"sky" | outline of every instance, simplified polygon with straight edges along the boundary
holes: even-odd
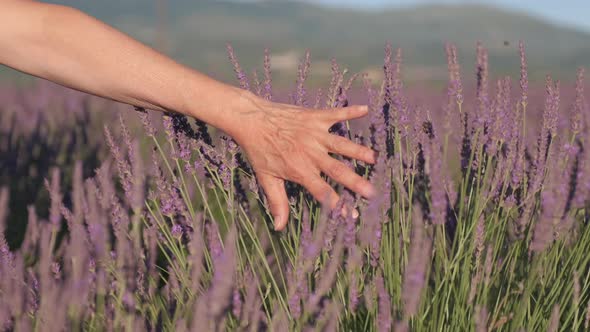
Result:
[[[440,4],[483,4],[522,12],[548,20],[556,24],[578,28],[590,32],[590,1],[586,0],[479,0],[307,0],[310,2],[334,6],[341,6],[370,9],[377,9],[385,7],[396,7],[435,3]]]

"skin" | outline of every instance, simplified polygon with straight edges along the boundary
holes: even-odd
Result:
[[[328,129],[336,122],[364,117],[368,111],[364,105],[330,110],[315,110],[267,101],[249,92],[220,82],[180,64],[107,25],[73,8],[25,0],[0,0],[0,23],[0,63],[26,73],[52,81],[65,86],[119,102],[154,110],[176,112],[199,119],[222,130],[234,138],[245,152],[268,199],[276,230],[283,230],[288,222],[289,208],[285,187],[286,180],[301,184],[317,199],[335,207],[339,197],[332,187],[320,177],[322,172],[343,185],[367,198],[374,196],[374,188],[369,182],[356,174],[343,163],[331,157],[329,152],[372,163],[376,160],[375,152],[341,137],[328,133]]]

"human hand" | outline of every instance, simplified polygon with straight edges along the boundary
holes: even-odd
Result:
[[[336,204],[339,195],[320,177],[320,171],[354,191],[368,197],[375,192],[370,183],[356,174],[344,164],[327,155],[331,152],[372,163],[376,160],[373,151],[327,132],[334,122],[363,117],[368,111],[360,107],[351,107],[339,110],[310,110],[290,105],[274,103],[258,97],[251,93],[217,81],[178,63],[105,24],[73,8],[34,1],[4,1],[0,15],[3,27],[0,31],[0,63],[78,90],[139,107],[161,111],[173,111],[196,118],[225,131],[237,141],[245,151],[267,196],[275,222],[275,229],[280,230],[286,226],[289,210],[288,201],[284,186],[284,179],[303,185],[317,199],[324,202],[327,196],[332,209]],[[87,38],[94,41],[87,44]]]
[[[286,104],[274,103],[257,97],[250,93],[244,93],[241,110],[226,130],[244,150],[266,195],[274,221],[274,230],[283,230],[288,222],[289,206],[284,181],[288,180],[303,185],[317,200],[325,202],[327,196],[331,208],[335,208],[339,196],[329,184],[320,177],[321,172],[350,189],[369,199],[376,192],[370,182],[358,175],[343,163],[331,157],[328,153],[338,154],[369,163],[376,163],[376,153],[369,148],[356,144],[345,138],[328,132],[329,128],[337,122],[364,117],[368,112],[367,106],[354,106],[330,110],[313,110]]]

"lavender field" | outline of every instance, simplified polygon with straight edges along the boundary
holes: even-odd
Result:
[[[338,207],[330,211],[297,184],[287,184],[291,215],[286,231],[274,232],[268,203],[241,149],[232,139],[199,121],[176,114],[163,115],[108,102],[44,83],[22,90],[0,89],[0,331],[337,331],[581,331],[590,329],[590,115],[584,86],[584,68],[566,83],[547,76],[545,82],[529,81],[525,42],[511,48],[522,69],[508,76],[495,76],[485,46],[478,43],[476,60],[459,64],[456,46],[446,45],[448,81],[446,90],[405,88],[402,50],[385,45],[382,80],[372,81],[364,73],[350,73],[334,59],[331,83],[320,90],[309,89],[306,80],[313,68],[309,52],[301,60],[295,86],[288,91],[273,91],[270,53],[266,51],[258,77],[247,76],[231,46],[227,48],[239,85],[265,98],[329,111],[355,103],[370,105],[368,118],[335,125],[330,131],[368,146],[380,153],[375,166],[336,156],[374,184],[379,195],[368,201],[333,183],[342,197]]]

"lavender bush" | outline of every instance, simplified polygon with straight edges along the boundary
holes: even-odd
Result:
[[[522,68],[518,82],[506,77],[491,81],[485,47],[478,44],[475,93],[467,96],[455,46],[447,45],[449,84],[443,105],[415,104],[402,83],[402,50],[385,49],[384,80],[377,89],[364,75],[347,76],[334,60],[332,67],[333,77],[329,88],[312,99],[304,84],[311,65],[309,53],[302,59],[292,103],[327,109],[347,105],[353,81],[362,80],[371,113],[369,124],[338,124],[331,131],[380,150],[378,162],[373,166],[346,159],[347,164],[374,183],[381,194],[369,202],[344,189],[338,208],[327,212],[299,186],[289,185],[291,219],[285,233],[273,233],[268,206],[243,153],[231,138],[213,134],[205,124],[174,114],[163,116],[163,130],[155,128],[147,111],[138,109],[153,151],[149,158],[144,158],[138,141],[122,120],[120,131],[104,128],[112,157],[98,168],[94,177],[83,180],[82,163],[77,163],[72,173],[71,204],[63,203],[62,172],[55,168],[44,185],[52,198],[48,220],[40,220],[34,208],[28,208],[29,227],[20,249],[10,252],[5,238],[0,238],[0,327],[6,330],[156,330],[195,331],[226,330],[303,330],[456,331],[581,330],[590,328],[589,258],[590,236],[587,215],[590,199],[589,111],[584,97],[584,70],[578,71],[573,100],[564,103],[560,83],[547,76],[544,97],[529,91],[526,56],[522,42],[519,48]],[[263,75],[250,81],[229,47],[229,53],[241,87],[273,100],[269,52],[265,52]],[[0,221],[10,208],[7,189],[0,191]],[[340,214],[342,205],[356,208],[356,213]],[[65,221],[67,232],[59,231]]]
[[[40,214],[46,218],[49,196],[43,185],[44,179],[48,177],[51,167],[59,167],[62,171],[64,184],[71,184],[71,174],[76,160],[84,160],[84,174],[89,177],[108,154],[108,148],[103,144],[102,131],[102,123],[111,121],[115,105],[72,90],[67,90],[55,84],[39,80],[33,86],[23,89],[4,87],[0,88],[0,161],[0,186],[7,186],[11,194],[11,213],[6,236],[12,248],[22,241],[27,218],[27,204],[34,204]],[[67,195],[63,198],[69,203],[71,197]]]

